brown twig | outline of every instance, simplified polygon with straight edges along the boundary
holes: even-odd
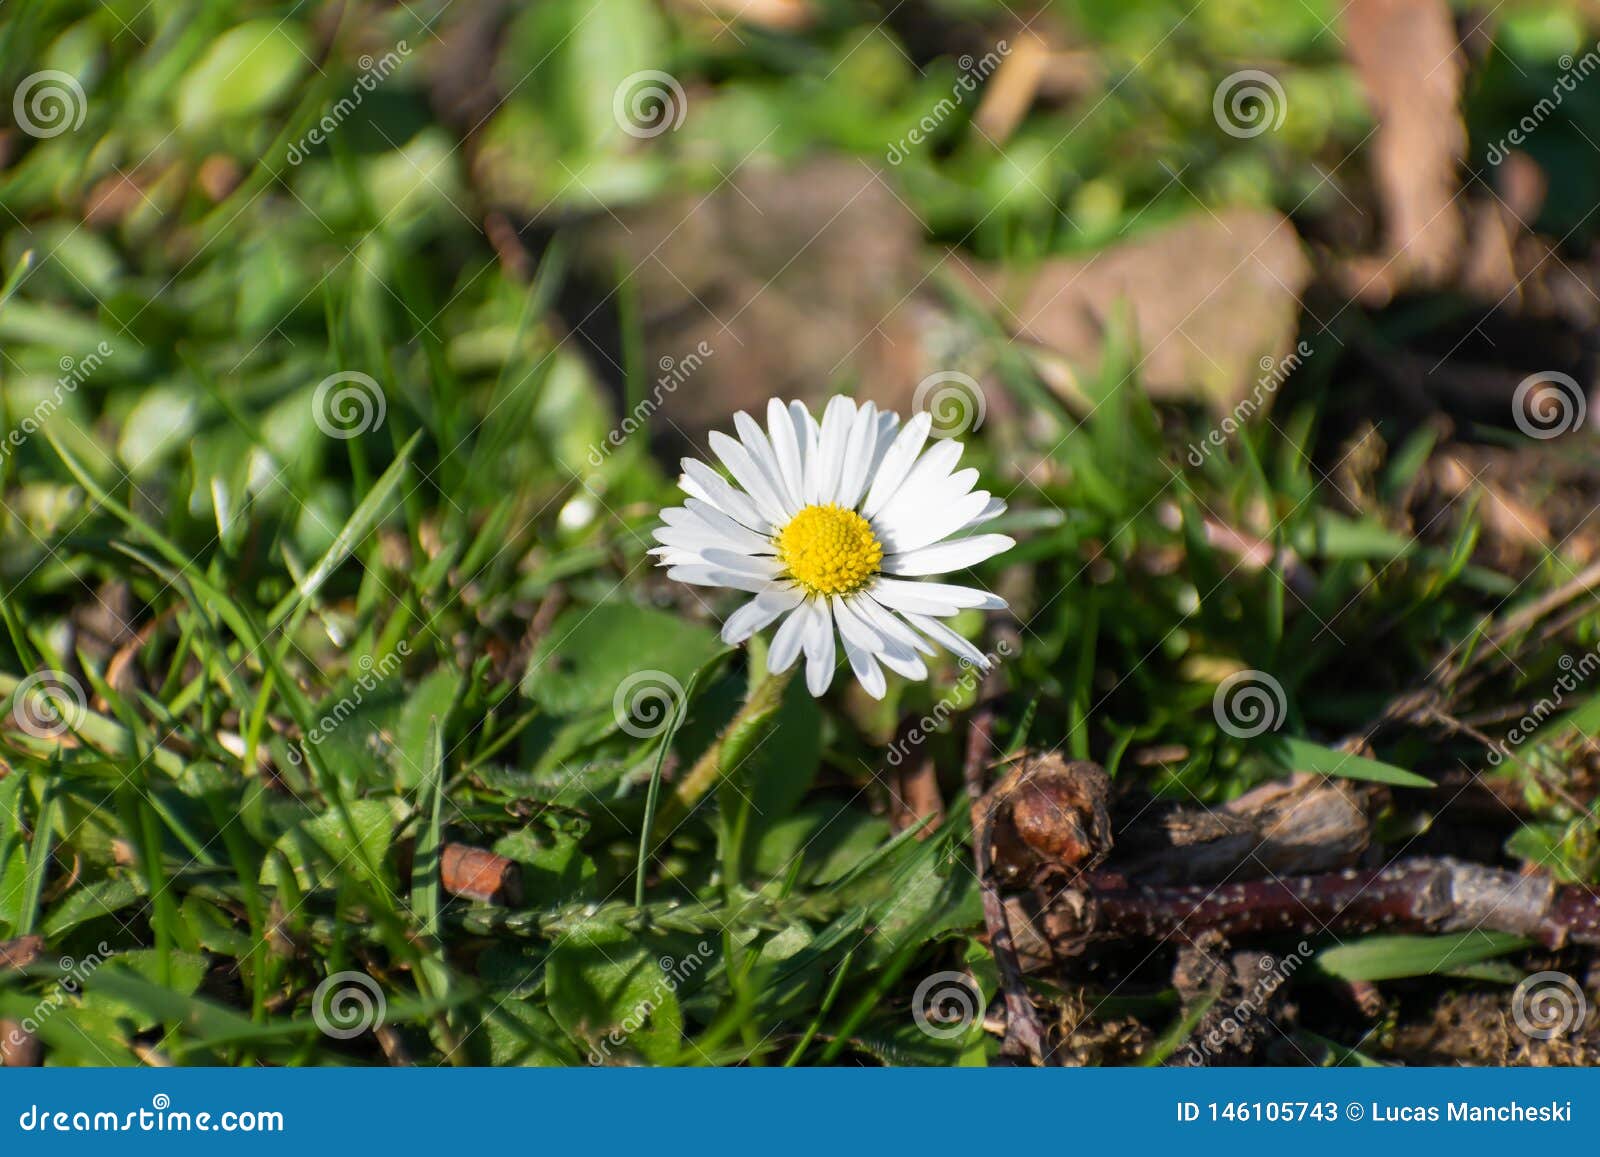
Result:
[[[1446,858],[1418,858],[1381,868],[1233,883],[1215,887],[1193,886],[1156,887],[1131,885],[1116,877],[1093,880],[1097,936],[1164,940],[1189,939],[1209,930],[1231,937],[1254,934],[1308,934],[1385,931],[1433,934],[1482,930],[1527,936],[1552,949],[1572,944],[1600,945],[1600,897],[1582,887],[1557,885],[1549,876],[1527,875]],[[1032,928],[1050,944],[1081,943],[1081,920],[1071,911],[1053,908],[1038,915]],[[1027,907],[1017,900],[1008,902],[1014,918],[1024,916]]]
[[[1014,1063],[1026,1059],[1038,1064],[1053,1063],[1045,1050],[1043,1028],[1028,993],[1016,951],[1006,907],[999,894],[992,855],[993,823],[999,801],[984,792],[984,770],[992,761],[994,709],[986,704],[977,711],[969,728],[964,769],[965,786],[972,806],[973,851],[991,952],[995,959],[1008,1015],[999,1056]]]

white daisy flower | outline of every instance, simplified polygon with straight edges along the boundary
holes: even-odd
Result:
[[[936,654],[929,641],[980,667],[989,666],[983,653],[941,621],[965,609],[1005,609],[1005,601],[985,590],[915,579],[970,567],[1015,545],[1007,535],[969,533],[1004,512],[1004,502],[975,487],[977,469],[955,470],[963,446],[945,439],[926,449],[932,418],[920,412],[902,426],[897,415],[834,396],[819,423],[800,402],[769,401],[765,430],[745,412],[734,415],[738,439],[713,431],[709,444],[734,479],[733,484],[700,460],[684,458],[680,486],[689,497],[684,506],[665,510],[652,552],[679,582],[747,591],[755,596],[727,619],[722,640],[735,645],[782,617],[768,652],[769,671],[779,675],[805,653],[807,686],[815,697],[824,694],[833,679],[836,663],[835,630],[858,682],[875,698],[886,692],[885,668],[915,680],[928,676],[922,656]]]

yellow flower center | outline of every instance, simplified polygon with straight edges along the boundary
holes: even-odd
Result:
[[[883,550],[866,519],[856,512],[833,504],[807,506],[800,510],[776,537],[778,558],[790,575],[807,593],[817,595],[840,595],[852,593],[864,587],[877,572],[883,557]]]

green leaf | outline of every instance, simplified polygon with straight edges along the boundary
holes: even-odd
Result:
[[[263,110],[285,95],[310,65],[295,25],[285,20],[259,20],[240,25],[218,36],[205,54],[179,82],[176,99],[177,120],[184,129],[194,129]]]
[[[658,728],[669,716],[692,674],[722,648],[714,632],[676,616],[626,603],[572,609],[558,620],[532,657],[523,684],[524,692],[547,710],[561,715],[616,707],[626,718],[631,716],[642,729]]]
[[[379,800],[357,800],[344,805],[344,814],[337,810],[321,815],[282,835],[275,847],[292,868],[294,884],[301,890],[334,889],[342,878],[353,875],[371,880],[385,865],[396,819],[389,803]],[[263,865],[261,883],[272,886],[284,886],[278,875],[282,866],[280,856],[270,856]]]
[[[1435,786],[1431,780],[1410,771],[1376,760],[1350,753],[1337,751],[1309,741],[1292,737],[1280,737],[1274,743],[1279,761],[1290,769],[1346,778],[1372,781],[1403,787],[1430,788]]]
[[[1457,935],[1433,936],[1383,935],[1354,940],[1319,952],[1313,959],[1316,968],[1326,975],[1349,981],[1378,981],[1437,974],[1512,952],[1527,946],[1528,940],[1513,934],[1475,930]]]
[[[681,1046],[683,1019],[676,995],[674,974],[643,946],[624,939],[606,943],[583,943],[574,938],[564,942],[551,953],[546,969],[546,995],[552,1016],[588,1056],[599,1063],[625,1063],[634,1056],[656,1064],[674,1064]]]
[[[422,435],[420,431],[411,437],[346,522],[324,554],[291,594],[277,605],[269,617],[269,628],[278,625],[303,603],[311,599],[330,575],[343,563],[377,525],[397,509],[398,504],[391,504],[391,497],[408,475],[411,455]]]
[[[444,755],[439,727],[436,720],[430,726],[423,757],[423,780],[420,786],[418,806],[421,822],[416,841],[412,877],[412,907],[421,921],[424,932],[433,938],[438,936],[441,904],[441,834],[444,776]]]

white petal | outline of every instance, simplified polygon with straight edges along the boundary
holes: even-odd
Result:
[[[985,490],[957,497],[931,496],[926,502],[908,504],[898,500],[873,520],[873,528],[887,553],[900,553],[936,543],[965,528],[988,507],[990,496]]]
[[[800,446],[802,467],[802,489],[804,500],[809,503],[813,483],[812,475],[816,468],[820,444],[820,426],[817,420],[801,402],[795,401],[789,404],[790,414]]]
[[[807,478],[807,494],[809,502],[823,504],[834,502],[838,491],[848,439],[856,413],[856,406],[850,399],[836,395],[829,402],[824,412],[815,469],[810,471]]]
[[[886,692],[886,680],[882,671],[872,653],[851,641],[850,637],[844,637],[844,649],[852,670],[863,689],[875,699],[881,700]]]
[[[914,652],[919,651],[930,656],[936,654],[935,649],[893,612],[882,606],[869,596],[857,596],[852,601],[852,607],[860,613],[885,641],[887,652],[914,658]]]
[[[748,494],[762,515],[774,526],[782,526],[795,511],[787,509],[773,485],[740,442],[719,431],[712,431],[707,438],[713,450],[739,484]]]
[[[989,661],[977,647],[936,618],[909,612],[906,617],[909,623],[926,634],[959,658],[965,659],[981,669],[987,670],[990,665]]]
[[[669,567],[683,565],[705,566],[707,562],[698,551],[672,546],[662,546],[649,549],[646,553],[655,557],[658,564]]]
[[[767,424],[771,443],[786,489],[797,503],[804,504],[804,481],[802,447],[795,422],[788,408],[779,399],[771,399],[768,404]]]
[[[802,504],[798,496],[790,492],[772,445],[769,441],[765,432],[746,412],[739,411],[733,417],[741,442],[774,491],[788,514],[797,511]]]
[[[851,510],[857,506],[867,483],[874,453],[877,430],[876,406],[868,401],[857,411],[846,445],[839,485],[835,500],[841,506]]]
[[[854,604],[836,595],[832,600],[832,610],[841,635],[845,641],[874,653],[883,649],[885,645],[883,638],[854,608]]]
[[[921,680],[927,678],[928,670],[923,660],[915,655],[907,657],[886,652],[881,652],[876,657],[886,667],[905,678],[913,680]]]
[[[708,548],[698,551],[707,564],[741,573],[775,578],[784,573],[784,566],[771,556],[754,556],[731,550],[716,548]]]
[[[742,542],[712,530],[703,524],[692,523],[687,525],[658,527],[653,533],[654,540],[664,545],[699,552],[709,549],[721,549],[747,555],[751,553]]]
[[[707,465],[695,459],[685,457],[681,464],[688,481],[693,483],[694,489],[680,481],[684,491],[705,501],[750,529],[759,533],[771,534],[775,528],[772,522],[761,514],[750,496],[739,491]]]
[[[893,498],[912,467],[927,438],[931,425],[931,415],[923,411],[915,415],[907,422],[881,460],[875,473],[862,513],[870,518]]]
[[[684,508],[690,515],[726,536],[739,542],[751,553],[775,553],[776,549],[770,538],[750,530],[722,511],[698,498],[688,498]],[[663,511],[663,518],[671,512]]]
[[[770,586],[733,613],[724,623],[721,633],[722,641],[730,645],[741,643],[785,612],[791,610],[803,601],[803,593],[797,588],[790,586]]]
[[[728,588],[758,593],[772,584],[770,578],[732,571],[702,563],[672,566],[666,573],[669,578],[686,584]]]
[[[791,667],[801,651],[807,619],[807,605],[803,602],[788,614],[774,635],[768,651],[768,671],[773,674],[779,674]]]
[[[808,689],[814,697],[820,697],[826,692],[834,677],[836,660],[836,651],[832,617],[827,603],[820,598],[809,601],[804,608],[808,616],[804,628],[803,647],[807,657],[806,677]]]
[[[887,557],[883,560],[882,569],[885,574],[916,576],[951,573],[975,565],[1015,545],[1014,540],[1004,535],[991,534],[944,542]]]
[[[868,481],[875,477],[886,454],[898,436],[900,421],[899,416],[891,411],[879,412],[877,434],[875,440],[872,464]]]
[[[897,610],[948,617],[960,609],[970,608],[992,610],[1005,609],[1005,601],[988,592],[949,584],[906,581],[888,578],[879,578],[870,589],[870,593],[878,602]]]
[[[966,489],[958,489],[959,480],[952,480],[951,475],[962,452],[962,445],[949,439],[939,442],[920,457],[910,470],[893,498],[878,508],[879,516],[892,522],[905,517],[906,513],[965,493]]]
[[[1000,498],[991,498],[982,511],[970,521],[964,529],[970,529],[998,517],[1006,511],[1008,505]]]

